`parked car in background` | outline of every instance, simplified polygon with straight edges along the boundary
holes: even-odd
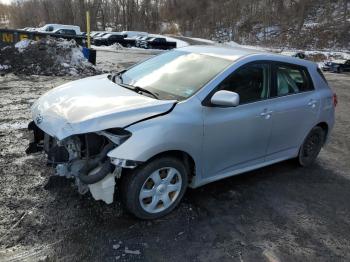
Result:
[[[120,41],[120,44],[125,47],[129,48],[137,46],[136,45],[136,43],[139,38],[142,38],[139,36],[137,37],[127,37]]]
[[[81,31],[79,26],[72,25],[54,24],[46,24],[46,25],[42,27],[37,30],[39,32],[49,33],[53,33],[57,31],[58,30],[62,29],[69,30],[74,30],[76,35],[81,35]]]
[[[24,30],[30,32],[34,32],[38,30],[38,28],[28,27],[26,27],[20,30]]]
[[[51,32],[54,34],[65,35],[74,36],[76,35],[76,31],[71,29],[58,29],[54,31]],[[83,36],[83,33],[80,34]]]
[[[139,37],[136,39],[135,46],[141,48],[146,48],[147,44],[147,42],[146,41],[154,37],[149,36],[145,36],[143,37]]]
[[[322,66],[322,70],[325,71],[329,71],[337,73],[341,73],[346,71],[350,71],[350,60],[334,60],[336,61],[331,61],[327,62]]]
[[[148,33],[147,32],[135,31],[121,31],[123,32],[119,32],[127,38],[131,38],[143,36],[148,36]]]
[[[297,52],[291,56],[302,59],[305,59],[306,57],[305,53],[301,52]]]
[[[103,46],[101,45],[109,46],[115,43],[122,43],[125,37],[125,36],[119,33],[107,33],[101,37],[97,37],[93,38],[92,43],[97,46]]]
[[[147,38],[148,34],[147,32],[129,31],[122,31],[121,34],[125,36],[125,38],[119,42],[122,46],[130,48],[130,47],[134,47],[136,46],[138,41],[143,38]]]
[[[93,38],[96,39],[94,38],[99,38],[104,36],[105,35],[109,34],[109,32],[99,32],[95,34],[91,37]]]
[[[177,43],[175,42],[170,42],[165,39],[167,38],[157,37],[152,37],[152,38],[144,40],[143,39],[140,43],[140,47],[142,48],[149,49],[161,49],[166,50],[176,48]]]
[[[116,179],[121,200],[129,212],[142,219],[154,219],[166,215],[178,205],[188,187],[195,188],[222,179],[289,159],[294,159],[302,166],[310,166],[315,160],[331,133],[334,123],[336,97],[315,63],[300,59],[241,48],[225,48],[213,46],[190,46],[161,54],[114,75],[100,75],[68,83],[51,90],[38,99],[32,106],[32,121],[28,128],[34,132],[33,140],[26,152],[32,153],[44,150],[57,175],[75,179],[80,193],[90,192],[95,199],[113,203]]]
[[[108,32],[100,31],[91,31],[90,33],[90,37],[92,37],[92,38],[98,35],[99,34],[103,33],[107,33]]]

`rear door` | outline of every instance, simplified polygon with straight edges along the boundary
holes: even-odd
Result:
[[[273,160],[279,158],[286,158],[297,154],[300,146],[308,133],[316,123],[320,106],[320,98],[314,87],[311,77],[306,67],[291,64],[281,63],[274,63],[273,68],[273,83],[272,94],[273,98],[272,119],[272,131],[267,153],[266,161]]]

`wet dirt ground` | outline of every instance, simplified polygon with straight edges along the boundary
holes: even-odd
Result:
[[[188,190],[182,203],[174,212],[162,219],[154,221],[140,221],[127,214],[117,201],[110,205],[94,201],[89,195],[79,196],[72,181],[56,178],[47,183],[52,170],[45,166],[45,159],[43,155],[26,156],[24,152],[30,136],[25,127],[30,118],[30,107],[34,100],[46,91],[60,84],[76,79],[72,77],[22,77],[10,75],[0,77],[0,261],[208,261],[350,261],[350,113],[350,75],[326,74],[327,79],[338,95],[339,101],[336,116],[336,125],[330,142],[322,151],[316,163],[311,168],[298,168],[292,160],[213,183],[195,190]],[[99,67],[126,67],[118,62],[128,63],[128,54],[100,51],[98,55]],[[131,53],[130,64],[154,54],[140,55],[138,59]]]

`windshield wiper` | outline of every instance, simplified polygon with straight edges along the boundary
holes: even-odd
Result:
[[[159,99],[159,95],[148,90],[137,86],[133,86],[128,84],[123,83],[123,79],[122,74],[126,72],[128,70],[123,70],[115,74],[112,74],[108,76],[111,81],[115,83],[116,83],[116,78],[117,76],[120,80],[120,83],[118,83],[119,85],[124,87],[130,90],[134,91],[138,93],[145,93],[150,95],[156,99]]]
[[[145,93],[150,95],[156,99],[160,99],[159,98],[157,93],[154,93],[148,90],[137,86],[133,86],[128,84],[122,83],[118,83],[119,85],[124,87],[137,93]]]
[[[119,72],[114,74],[111,74],[109,79],[113,82],[116,83],[116,77],[118,77],[121,81],[122,84],[123,82],[122,74],[126,72],[128,70],[123,70]]]
[[[150,94],[152,96],[157,99],[159,99],[158,96],[158,94],[156,93],[154,93],[146,89],[136,86],[134,86],[134,90],[139,93],[139,92],[144,93]]]

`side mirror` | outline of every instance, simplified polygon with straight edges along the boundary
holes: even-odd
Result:
[[[213,95],[211,99],[211,103],[216,106],[230,107],[234,107],[238,106],[240,101],[239,94],[238,94],[234,92],[224,90],[220,90]]]

